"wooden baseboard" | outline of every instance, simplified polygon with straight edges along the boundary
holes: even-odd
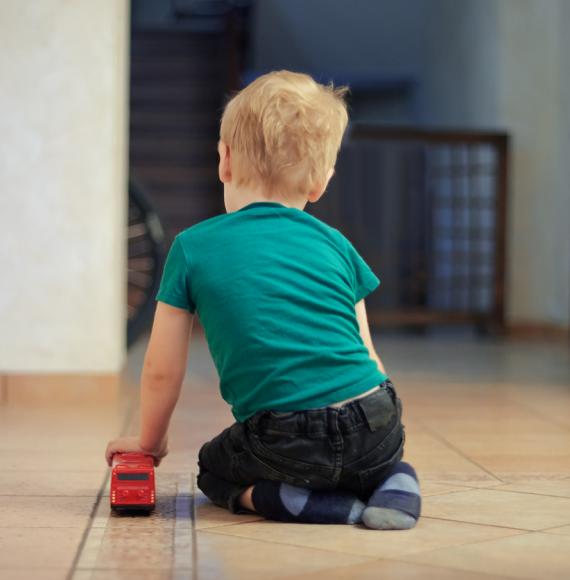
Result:
[[[124,395],[126,383],[121,373],[94,374],[4,374],[0,375],[0,405],[18,405],[22,404],[35,406],[54,405],[107,404],[116,402]]]
[[[564,342],[570,340],[570,328],[553,324],[526,322],[515,322],[507,324],[506,335],[510,338],[536,340],[543,340],[560,341]]]

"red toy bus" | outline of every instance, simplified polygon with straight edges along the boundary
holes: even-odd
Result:
[[[137,510],[152,511],[155,506],[155,485],[154,460],[152,456],[136,453],[117,453],[113,455],[110,492],[110,508],[117,511],[128,510]]]

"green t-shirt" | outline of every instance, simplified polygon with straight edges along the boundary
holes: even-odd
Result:
[[[360,394],[387,379],[370,356],[361,338],[354,305],[381,283],[350,242],[336,229],[303,211],[274,202],[254,202],[234,212],[213,217],[188,228],[176,236],[167,258],[157,299],[170,305],[198,313],[219,377],[222,397],[230,404],[236,420],[242,422],[260,410],[293,411],[325,406]]]

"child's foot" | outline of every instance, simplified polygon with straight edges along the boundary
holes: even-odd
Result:
[[[255,484],[251,498],[256,511],[267,519],[288,522],[328,524],[352,524],[360,522],[365,505],[355,495],[349,492],[333,490],[329,491],[315,491],[275,481],[261,480]]]
[[[418,481],[416,473],[412,466],[404,462],[399,462],[390,473],[383,483],[378,486],[371,496],[362,515],[362,521],[367,527],[375,529],[408,529],[415,526],[421,510],[421,499]]]

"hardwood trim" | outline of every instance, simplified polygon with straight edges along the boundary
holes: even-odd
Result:
[[[570,342],[570,327],[554,324],[534,322],[515,322],[507,325],[507,336],[510,338],[553,341],[560,342]]]
[[[0,406],[7,404],[8,399],[7,377],[0,375]]]
[[[0,375],[1,394],[0,405],[25,405],[36,406],[51,405],[104,404],[115,403],[124,396],[125,388],[127,383],[121,373],[98,374],[92,373],[79,374],[45,373],[12,373]]]

